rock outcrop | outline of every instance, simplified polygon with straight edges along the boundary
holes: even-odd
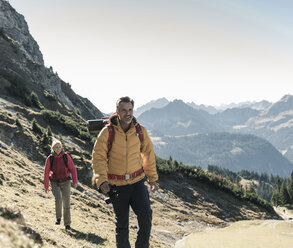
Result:
[[[59,78],[58,74],[53,72],[53,68],[45,68],[42,54],[37,43],[30,34],[28,26],[23,16],[15,11],[15,10],[6,0],[0,0],[0,48],[1,52],[0,63],[0,95],[13,98],[21,102],[26,103],[32,91],[36,93],[44,106],[50,109],[62,112],[67,108],[75,112],[79,110],[82,116],[86,119],[100,118],[102,114],[89,100],[78,95],[72,90],[70,84],[65,82]],[[51,102],[55,97],[61,104]],[[49,93],[51,97],[47,97]]]
[[[43,57],[40,51],[37,42],[33,38],[29,32],[28,26],[23,16],[15,11],[7,1],[1,0],[0,3],[0,30],[16,45],[23,53],[26,57],[28,59],[35,62],[35,63],[43,65],[44,64]]]

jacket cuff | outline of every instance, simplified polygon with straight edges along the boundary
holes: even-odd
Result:
[[[158,180],[158,176],[154,176],[149,178],[148,176],[148,182],[151,183],[156,182]]]
[[[97,181],[95,181],[97,186],[100,187],[101,184],[105,182],[108,182],[107,178],[103,176],[104,177],[98,177],[100,178],[95,180]]]

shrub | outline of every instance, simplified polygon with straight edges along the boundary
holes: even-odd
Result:
[[[53,143],[52,142],[52,135],[53,137],[52,131],[50,127],[51,126],[48,126],[46,132],[49,140],[49,144]]]
[[[83,151],[83,155],[86,157],[84,158],[91,159],[91,154],[87,151]]]
[[[58,112],[49,110],[42,110],[41,113],[51,125],[59,125],[75,136],[85,140],[91,140],[91,136],[87,130],[85,121],[79,120],[77,118],[66,116]]]
[[[15,122],[16,126],[20,127],[18,128],[23,128],[23,127],[18,118],[16,118]]]
[[[33,107],[32,106],[31,98],[26,95],[24,95],[24,104],[29,107]]]
[[[46,98],[50,101],[57,101],[57,99],[56,95],[45,90],[44,89],[44,94]]]
[[[31,102],[33,106],[39,108],[39,109],[43,109],[44,108],[40,102],[38,97],[36,93],[33,91],[30,96]]]
[[[37,122],[35,118],[32,120],[32,131],[38,134],[42,134],[43,132],[41,127]]]
[[[7,207],[0,207],[0,216],[1,216],[7,219],[14,220],[12,219],[20,218],[22,215],[19,210],[17,210]]]
[[[41,137],[39,141],[40,147],[43,148],[43,149],[47,154],[50,153],[50,143],[51,145],[50,138],[48,136],[47,132],[44,132]]]

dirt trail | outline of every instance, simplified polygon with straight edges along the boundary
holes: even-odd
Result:
[[[235,248],[233,247],[242,248],[285,248],[292,247],[293,239],[293,212],[284,208],[280,207],[274,209],[284,220],[262,220],[242,221],[234,222],[231,226],[211,231],[200,232],[194,233],[177,242],[174,248],[191,248],[195,247],[200,248]]]
[[[259,220],[255,221],[240,221],[234,223],[229,227],[209,232],[205,232],[195,233],[176,243],[175,248],[191,248],[195,247],[200,248],[273,248],[285,248],[292,247],[293,239],[293,221],[267,220],[263,221]]]
[[[283,207],[274,207],[275,212],[284,220],[293,220],[293,211]]]

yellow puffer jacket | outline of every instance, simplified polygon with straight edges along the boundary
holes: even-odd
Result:
[[[114,128],[115,135],[111,150],[108,155],[108,143],[109,132],[107,127],[102,129],[94,145],[92,156],[92,165],[95,181],[98,187],[104,182],[107,181],[111,184],[119,186],[123,185],[132,184],[139,181],[147,176],[149,182],[154,182],[158,180],[158,175],[156,169],[155,157],[152,143],[145,128],[141,126],[143,134],[143,142],[141,143],[137,135],[135,126],[137,122],[134,117],[130,129],[125,133],[121,127],[117,116],[112,116],[110,121]],[[130,174],[142,168],[144,169],[144,173],[132,179],[126,180],[120,180],[108,179],[108,174],[121,175]]]

